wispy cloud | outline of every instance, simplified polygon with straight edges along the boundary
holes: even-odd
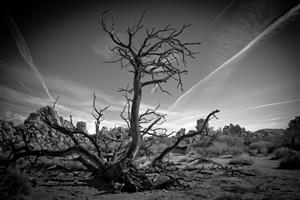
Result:
[[[253,122],[251,123],[250,121],[250,124],[262,123],[269,122],[278,121],[284,119],[289,119],[293,116],[289,115],[284,115],[286,116],[276,117],[266,119]]]
[[[90,88],[84,85],[72,80],[67,80],[56,75],[57,76],[49,76],[45,77],[45,78],[49,84],[49,86],[54,92],[57,96],[61,96],[61,101],[65,96],[71,102],[67,102],[72,104],[75,103],[86,104],[90,103],[86,100],[92,100],[93,94],[93,92],[95,92],[97,99],[97,101],[102,104],[100,105],[105,105],[110,104],[117,105],[120,103],[119,102],[115,100],[112,96],[107,94],[99,88],[97,89]]]
[[[229,64],[241,57],[243,55],[257,43],[271,33],[281,25],[291,18],[293,16],[297,14],[300,8],[300,4],[298,4],[286,13],[279,17],[279,18],[269,25],[260,33],[239,51],[227,60],[213,71],[197,83],[194,85],[187,91],[178,98],[168,109],[170,110],[175,108],[179,102],[183,100],[184,97],[188,98],[187,95],[189,95],[195,89],[203,84],[211,78],[218,72],[222,69],[226,67],[231,66]]]
[[[273,106],[279,105],[292,103],[299,102],[300,100],[300,99],[295,99],[291,100],[279,102],[272,103],[255,106],[246,108],[249,110],[264,108],[268,107]]]
[[[52,97],[44,80],[38,69],[34,63],[28,46],[22,34],[17,25],[12,17],[12,16],[9,15],[8,18],[8,24],[10,29],[13,36],[19,52],[23,58],[24,60],[32,70],[34,72],[35,76],[37,76],[41,83],[46,93],[52,102],[54,101],[53,97]]]
[[[30,95],[13,89],[3,85],[0,85],[1,97],[5,102],[0,101],[0,103],[4,108],[3,112],[0,116],[6,120],[12,120],[16,121],[21,122],[28,116],[30,112],[34,112],[35,110],[39,108],[50,104],[48,98],[44,98],[36,97]],[[83,104],[77,101],[77,104],[75,104],[76,100],[74,97],[69,97],[65,96],[63,101],[71,102],[70,104],[62,103],[58,104],[57,107],[59,111],[59,115],[63,117],[68,120],[70,115],[72,115],[74,123],[78,121],[83,121],[87,123],[87,128],[90,133],[94,133],[95,129],[94,119],[91,114],[92,108],[92,101],[86,104]],[[104,126],[112,127],[125,124],[121,121],[106,119],[100,125]],[[107,112],[113,111],[110,108]]]
[[[167,109],[160,107],[159,107],[157,111],[157,113],[164,114],[171,116],[173,116],[177,114],[179,112],[173,111],[168,111]],[[143,103],[141,103],[140,108],[141,113],[146,111],[148,109],[155,109],[157,106],[152,105]]]
[[[44,98],[36,97],[18,91],[3,85],[0,85],[1,96],[2,98],[8,100],[6,101],[22,102],[30,104],[44,106],[48,104],[49,102],[49,100]]]
[[[112,50],[111,52],[111,48],[115,47],[116,45],[111,39],[111,38],[106,35],[101,38],[100,38],[95,42],[91,44],[92,46],[93,52],[97,54],[102,56],[105,60],[112,60],[116,55]],[[115,33],[121,40],[122,41],[126,41],[124,34],[120,33]]]
[[[22,115],[17,113],[15,113],[11,111],[7,111],[3,113],[5,114],[4,115],[6,119],[10,121],[14,121],[18,123],[21,122],[22,122],[27,118]]]
[[[217,22],[223,15],[233,4],[236,0],[231,0],[229,4],[227,4],[225,8],[219,13],[209,25],[208,27],[209,29],[217,23]]]
[[[99,40],[92,44],[93,52],[97,54],[102,56],[103,58],[108,60],[112,59],[115,55],[114,52],[112,52],[110,48],[113,46],[113,42],[111,41],[109,37],[106,36],[105,35],[103,40]]]
[[[30,94],[30,95],[35,96],[36,96],[32,90],[28,88],[25,84],[18,80],[15,81]]]

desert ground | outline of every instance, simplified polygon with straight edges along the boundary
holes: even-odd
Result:
[[[209,160],[200,160],[192,155],[187,155],[171,154],[168,159],[174,163],[172,175],[177,178],[179,183],[162,190],[156,190],[133,193],[123,193],[119,191],[108,191],[100,182],[96,183],[92,183],[88,181],[92,179],[91,175],[83,171],[76,171],[68,172],[62,169],[57,166],[53,166],[47,169],[32,172],[31,176],[37,180],[36,186],[32,188],[30,194],[23,198],[27,200],[38,200],[42,199],[49,200],[64,199],[68,200],[75,199],[127,200],[132,199],[152,200],[159,199],[170,199],[174,200],[185,199],[196,199],[227,200],[232,199],[257,200],[268,199],[285,200],[300,199],[300,170],[288,170],[278,169],[279,160],[271,160],[272,156],[250,156],[244,153],[240,156],[254,161],[253,165],[249,166],[233,166],[227,163],[232,159],[231,155],[215,157]],[[156,176],[152,174],[158,181],[165,179],[163,175]],[[215,163],[221,164],[220,166]]]

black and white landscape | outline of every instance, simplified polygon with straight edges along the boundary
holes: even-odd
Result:
[[[300,3],[296,0],[238,0],[184,1],[174,0],[136,1],[36,1],[5,1],[1,3],[0,90],[0,199],[232,199],[300,199],[300,103],[299,38]]]

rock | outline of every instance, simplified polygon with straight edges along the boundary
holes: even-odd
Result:
[[[37,179],[33,177],[29,177],[29,180],[32,186],[35,187],[37,186]]]
[[[60,179],[64,178],[64,174],[62,173],[60,173],[57,175],[57,179]]]
[[[87,128],[86,122],[82,121],[78,121],[76,125],[77,128],[82,131],[86,133],[88,133]]]
[[[43,177],[43,173],[41,171],[37,171],[35,174],[38,178],[42,178]]]
[[[77,171],[75,171],[74,173],[73,171],[73,176],[76,177],[80,176],[81,172]]]

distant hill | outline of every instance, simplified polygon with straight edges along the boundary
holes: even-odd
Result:
[[[283,129],[261,129],[256,131],[255,130],[254,134],[261,137],[275,137],[282,136],[285,132],[287,130]]]

